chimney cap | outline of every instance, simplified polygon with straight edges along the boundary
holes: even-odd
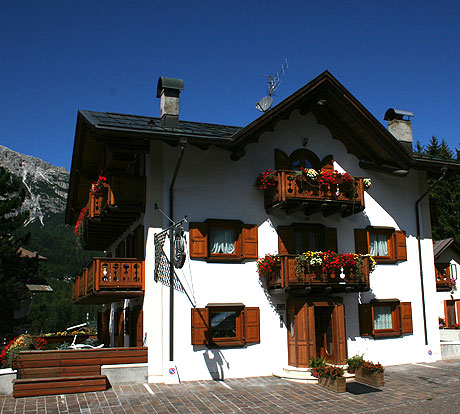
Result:
[[[391,121],[397,119],[403,120],[406,115],[409,119],[409,117],[413,117],[415,115],[413,113],[409,111],[391,108],[389,108],[386,112],[384,118],[384,120]]]
[[[184,88],[184,82],[182,79],[163,77],[159,77],[157,88],[157,98],[161,98],[161,91],[164,89],[183,90]]]

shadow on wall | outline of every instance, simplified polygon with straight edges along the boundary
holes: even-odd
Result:
[[[222,381],[224,380],[224,363],[229,370],[231,364],[227,361],[222,353],[219,349],[208,349],[202,354],[209,372],[213,380]]]
[[[358,308],[360,303],[370,303],[372,299],[376,299],[375,293],[370,289],[369,291],[365,292],[350,294],[344,302],[346,313],[346,333],[347,341],[356,341],[356,338],[360,337],[359,313]]]

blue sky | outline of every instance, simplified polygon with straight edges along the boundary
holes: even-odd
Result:
[[[244,126],[260,115],[254,105],[266,92],[266,81],[260,74],[278,71],[286,57],[290,66],[277,91],[276,104],[327,69],[382,122],[386,109],[392,107],[414,111],[413,125],[414,139],[426,143],[432,135],[445,139],[452,148],[459,147],[460,101],[460,2],[452,0],[437,3],[432,1],[272,1],[144,1],[19,1],[2,3],[0,58],[0,143],[16,151],[39,157],[53,164],[70,168],[77,111],[81,109],[155,116],[159,116],[159,101],[155,96],[158,76],[184,78],[185,88],[181,96],[181,119]]]

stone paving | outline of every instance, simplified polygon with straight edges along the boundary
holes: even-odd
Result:
[[[223,382],[209,381],[186,382],[179,385],[149,384],[140,384],[116,386],[107,391],[42,397],[32,397],[15,399],[10,396],[0,396],[0,410],[2,414],[32,413],[61,414],[77,414],[124,413],[129,414],[152,413],[168,414],[173,413],[259,413],[270,414],[315,412],[320,413],[460,413],[460,360],[386,367],[385,386],[379,389],[367,387],[357,383],[347,383],[347,393],[338,394],[324,389],[317,385],[294,382],[272,377],[260,377],[240,379],[230,379]]]

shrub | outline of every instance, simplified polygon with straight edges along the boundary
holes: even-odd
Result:
[[[360,354],[358,354],[346,359],[345,362],[348,366],[348,370],[351,374],[352,373],[357,369],[360,368],[362,364],[364,361],[363,356],[364,354],[358,355]]]
[[[344,372],[343,368],[337,366],[325,364],[323,365],[312,369],[313,376],[321,378],[326,377],[338,378],[343,377],[344,373]]]
[[[384,372],[384,368],[380,363],[374,364],[373,362],[369,361],[363,361],[360,367],[364,375],[371,375],[374,373],[382,373]]]

